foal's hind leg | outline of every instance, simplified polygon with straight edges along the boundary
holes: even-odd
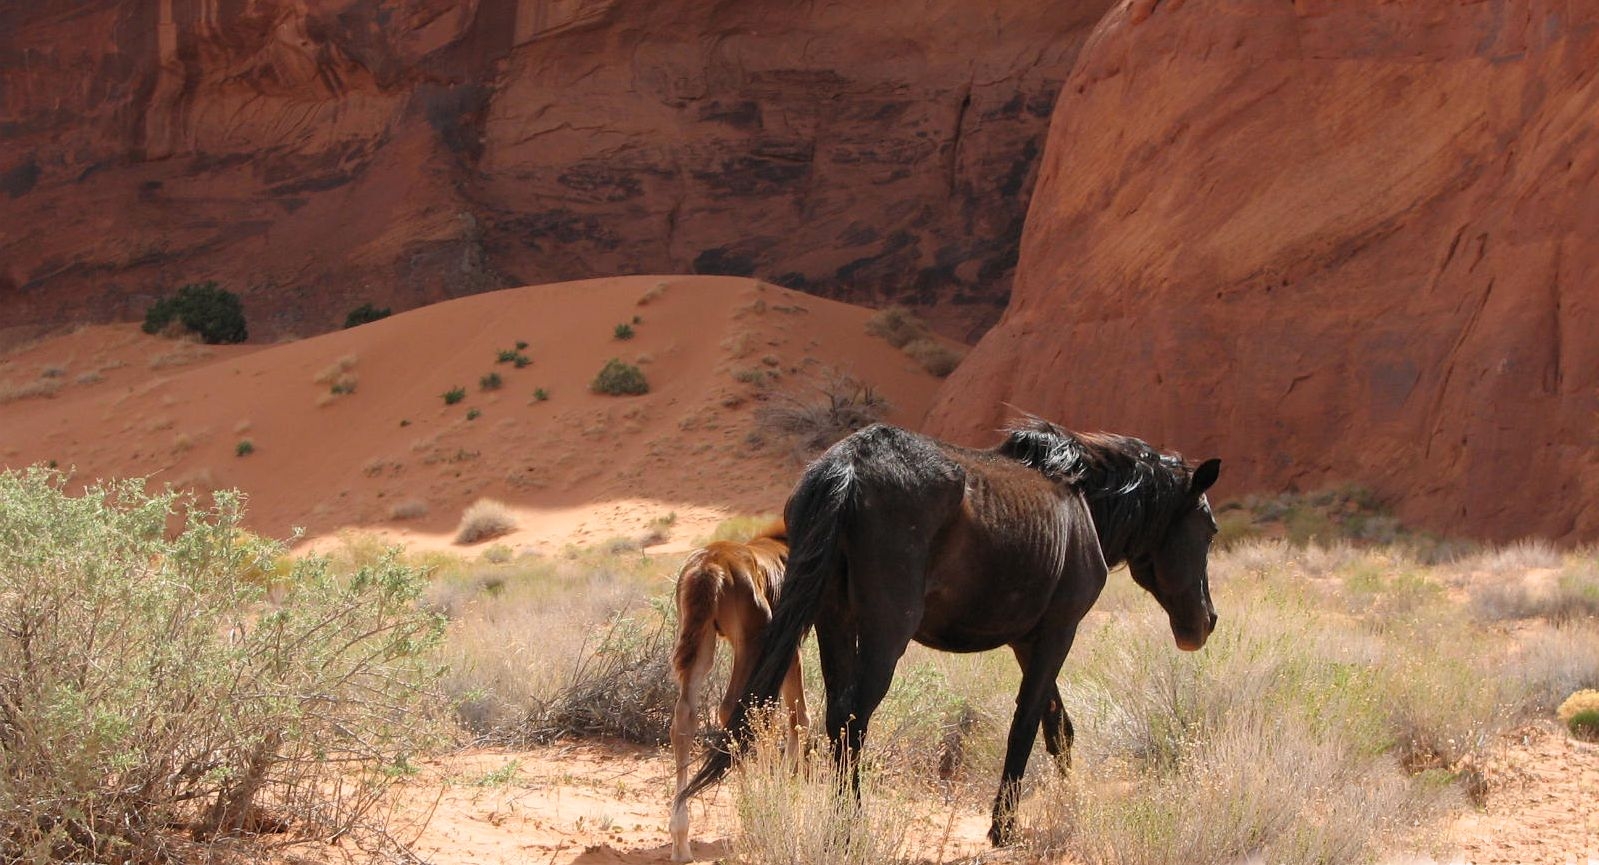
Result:
[[[676,794],[680,794],[687,783],[688,770],[698,726],[699,697],[714,660],[716,632],[706,626],[690,666],[686,669],[675,670],[679,688],[670,729],[676,767]],[[693,859],[689,838],[690,823],[686,802],[681,801],[680,795],[674,795],[674,803],[669,825],[673,848],[672,861],[685,862]]]
[[[800,656],[796,653],[781,688],[781,697],[786,708],[787,722],[787,757],[793,766],[798,767],[802,758],[801,747],[801,732],[809,725],[805,703]]]

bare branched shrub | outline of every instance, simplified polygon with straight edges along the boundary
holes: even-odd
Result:
[[[464,511],[455,537],[455,544],[469,544],[507,534],[517,528],[517,520],[505,504],[494,499],[482,498],[474,502]]]
[[[412,756],[434,745],[431,651],[443,622],[416,606],[421,576],[389,557],[353,573],[336,573],[325,559],[300,560],[279,584],[280,602],[268,601],[266,573],[275,573],[278,548],[242,532],[239,496],[218,490],[211,508],[174,493],[146,494],[137,481],[91,486],[79,497],[67,496],[64,476],[36,468],[0,478],[0,860],[162,862],[177,831],[201,839],[270,828],[310,839],[370,830],[366,817]],[[178,531],[169,535],[168,519],[180,513]]]
[[[615,735],[653,743],[665,740],[675,688],[667,668],[672,606],[666,597],[647,602],[648,591],[677,563],[658,562],[635,553],[589,550],[556,560],[528,556],[502,567],[446,565],[429,595],[429,604],[452,619],[442,654],[448,668],[444,690],[457,700],[460,722],[479,739],[504,744],[523,744],[577,735]]]
[[[885,417],[891,409],[889,402],[871,386],[849,375],[832,374],[810,393],[779,392],[773,394],[767,403],[755,412],[756,431],[762,437],[774,437],[789,444],[798,456],[807,458],[820,452],[838,440]]]
[[[669,738],[672,708],[678,691],[668,663],[676,627],[666,615],[631,616],[616,614],[579,652],[567,683],[539,715],[529,719],[523,735],[529,741],[544,741],[564,737],[609,737],[647,744],[664,744]]]

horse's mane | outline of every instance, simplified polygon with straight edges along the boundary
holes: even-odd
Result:
[[[1146,541],[1160,536],[1170,519],[1190,504],[1187,493],[1192,473],[1178,454],[1162,453],[1140,439],[1116,434],[1071,432],[1040,418],[1027,415],[1008,426],[1006,439],[994,451],[1031,467],[1082,492],[1089,504],[1107,563],[1115,565],[1127,557],[1144,551]]]

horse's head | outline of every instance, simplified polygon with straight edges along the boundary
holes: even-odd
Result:
[[[1207,570],[1208,550],[1218,529],[1204,493],[1218,478],[1220,461],[1211,458],[1192,471],[1187,488],[1187,505],[1176,513],[1163,536],[1146,550],[1128,557],[1128,565],[1134,580],[1153,595],[1167,612],[1174,637],[1179,649],[1193,651],[1203,646],[1214,628],[1217,618],[1209,593]]]

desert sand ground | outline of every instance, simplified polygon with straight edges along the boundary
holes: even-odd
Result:
[[[350,530],[374,534],[414,549],[449,549],[462,509],[481,496],[505,501],[518,518],[518,529],[494,541],[516,552],[544,552],[646,534],[659,519],[673,518],[671,535],[651,551],[670,556],[732,514],[777,512],[801,462],[784,443],[751,441],[760,392],[810,396],[836,372],[873,384],[893,405],[888,420],[915,427],[939,383],[904,354],[866,333],[868,311],[744,279],[709,277],[625,277],[508,290],[451,301],[345,331],[275,345],[207,346],[144,335],[135,324],[87,327],[25,346],[0,359],[0,464],[10,469],[42,461],[73,470],[76,481],[133,476],[201,491],[237,487],[249,495],[249,526],[278,539],[302,529],[301,550],[324,549]],[[437,863],[640,863],[669,861],[665,819],[671,772],[666,750],[588,741],[520,752],[474,750],[437,759],[404,785],[393,828],[422,860]],[[1463,863],[1599,861],[1599,748],[1572,742],[1553,729],[1532,727],[1503,742],[1489,773],[1493,789],[1484,807],[1445,829]],[[1015,861],[1016,854],[988,850],[984,808],[955,806],[917,831],[915,855],[929,861]],[[704,858],[723,857],[734,818],[725,791],[695,809],[695,835]],[[618,398],[589,393],[588,382],[611,356],[640,365],[651,383],[649,395]],[[285,859],[338,860],[355,851],[298,847],[284,852]],[[502,349],[527,355],[526,366],[496,362]],[[484,390],[479,380],[497,372],[502,386]],[[460,386],[462,401],[448,405],[441,395]],[[620,341],[613,330],[625,322],[635,335]]]

